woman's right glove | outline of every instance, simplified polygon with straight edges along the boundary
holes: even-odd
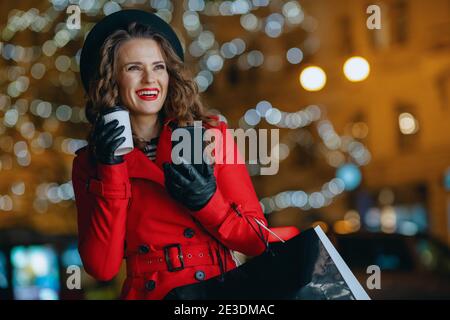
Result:
[[[105,124],[104,116],[100,116],[98,121],[96,122],[93,135],[94,147],[95,147],[94,152],[96,160],[100,163],[110,165],[118,164],[123,162],[123,156],[118,156],[114,155],[116,150],[126,139],[125,137],[117,138],[122,134],[125,129],[125,126],[118,126],[119,123],[118,120],[113,120]]]
[[[166,162],[163,166],[165,177],[165,183],[168,193],[175,199],[194,212],[204,208],[216,191],[217,187],[213,166],[208,164],[204,164],[206,167],[205,173],[197,171],[194,165],[181,163],[177,165]]]

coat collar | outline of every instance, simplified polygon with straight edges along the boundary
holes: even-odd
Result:
[[[164,187],[165,182],[163,168],[163,164],[166,162],[171,162],[171,152],[172,148],[171,137],[172,132],[177,124],[175,118],[169,118],[164,121],[163,126],[158,141],[156,156],[156,158],[154,162],[148,158],[142,151],[135,147],[132,152],[124,156],[128,165],[128,173],[130,178],[140,178],[154,181]]]

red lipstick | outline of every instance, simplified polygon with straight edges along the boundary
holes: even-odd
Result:
[[[160,90],[157,88],[143,88],[138,90],[137,89],[136,93],[140,99],[144,100],[145,101],[151,101],[156,100],[159,96]]]

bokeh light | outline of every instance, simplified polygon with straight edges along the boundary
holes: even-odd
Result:
[[[290,48],[287,52],[286,56],[289,63],[294,64],[299,64],[303,59],[303,52],[298,48]]]
[[[356,56],[358,57],[352,57],[347,60],[344,64],[343,69],[343,71],[348,80],[352,81],[353,82],[357,82],[365,80],[369,75],[370,71],[370,66],[367,60],[362,57]]]
[[[325,85],[326,83],[326,75],[324,71],[319,67],[315,66],[311,66],[306,68],[301,72],[300,77],[300,82],[303,88],[308,91],[318,91],[322,89]]]
[[[360,185],[362,178],[361,173],[358,167],[355,165],[351,163],[347,163],[342,166],[338,169],[336,173],[336,177],[341,179],[344,183],[345,187],[345,191],[346,190],[350,191],[355,189]]]
[[[399,126],[401,133],[406,135],[415,134],[419,129],[419,125],[417,119],[410,113],[404,112],[399,115],[398,120]]]

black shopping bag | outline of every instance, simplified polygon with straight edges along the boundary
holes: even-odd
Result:
[[[268,251],[252,259],[248,262],[220,276],[194,284],[178,287],[169,292],[165,299],[170,300],[178,299],[183,300],[251,300],[255,299],[262,300],[298,300],[302,299],[321,300],[338,299],[342,300],[369,299],[369,297],[319,226],[305,231],[285,242],[270,243]]]

